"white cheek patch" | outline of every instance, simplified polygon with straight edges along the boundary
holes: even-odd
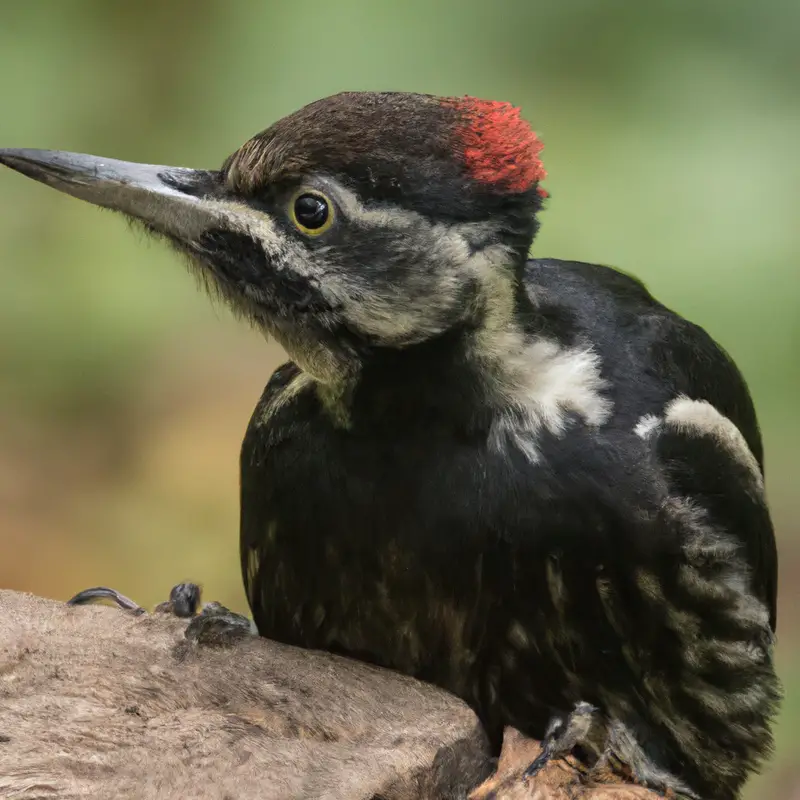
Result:
[[[396,252],[387,254],[387,258],[396,257],[399,261],[408,260],[408,265],[396,283],[376,281],[371,282],[365,277],[343,269],[326,271],[321,289],[325,291],[355,328],[376,338],[387,346],[405,346],[420,342],[438,334],[462,317],[466,310],[458,307],[462,289],[471,274],[466,265],[472,254],[465,236],[451,226],[434,223],[414,211],[398,208],[368,208],[348,189],[337,186],[335,193],[343,215],[361,229],[361,235],[369,236],[370,229],[384,233],[389,232],[395,239]],[[420,241],[419,252],[401,252],[403,239]]]
[[[335,306],[342,309],[343,316],[354,328],[379,340],[387,346],[406,346],[422,341],[440,333],[443,328],[443,321],[448,319],[454,314],[453,301],[457,296],[460,283],[449,274],[431,275],[424,287],[415,286],[412,275],[403,284],[395,285],[370,286],[361,279],[342,273],[326,275],[320,288]]]

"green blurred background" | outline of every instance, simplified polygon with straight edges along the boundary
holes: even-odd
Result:
[[[800,321],[798,204],[800,120],[800,4],[791,0],[669,0],[654,2],[567,0],[407,0],[402,3],[337,0],[329,3],[69,0],[5,1],[0,16],[0,145],[64,149],[154,163],[214,168],[248,136],[309,101],[344,89],[402,89],[449,95],[470,94],[517,103],[543,136],[550,198],[535,253],[614,264],[643,278],[661,300],[702,325],[733,354],[752,386],[766,441],[768,487],[780,541],[779,661],[787,692],[777,755],[767,776],[752,783],[750,798],[800,798],[797,736],[800,732],[800,527],[796,511]],[[249,414],[281,352],[201,296],[176,256],[131,231],[123,220],[6,171],[0,173],[0,585],[63,599],[87,585],[110,584],[145,604],[159,602],[178,579],[202,581],[207,597],[245,610],[238,565],[238,448]]]

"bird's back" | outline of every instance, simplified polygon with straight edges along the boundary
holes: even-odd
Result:
[[[614,413],[609,426],[625,432],[660,418],[670,402],[682,397],[707,402],[738,429],[762,473],[764,468],[762,439],[752,398],[741,372],[726,351],[699,325],[692,323],[656,300],[641,281],[617,269],[589,263],[554,259],[532,259],[527,262],[525,283],[529,293],[560,335],[586,341],[598,352],[614,403]],[[777,618],[777,551],[771,522],[766,512],[755,529],[734,525],[734,534],[742,537],[753,571],[759,594],[769,607],[771,628],[775,630]],[[716,486],[718,496],[737,496],[739,485]],[[707,460],[702,451],[699,455],[701,463]],[[691,482],[684,488],[691,494]]]
[[[659,412],[667,402],[680,395],[707,400],[738,427],[759,464],[763,465],[763,448],[753,403],[742,375],[728,354],[700,326],[685,319],[656,300],[641,281],[615,268],[588,263],[553,259],[531,259],[526,266],[526,286],[540,312],[550,316],[555,330],[564,336],[586,337],[599,354],[614,397],[614,424],[622,427],[633,425],[645,414]]]

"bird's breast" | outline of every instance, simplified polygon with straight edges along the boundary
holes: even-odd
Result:
[[[489,466],[466,468],[467,457],[454,451],[449,468],[404,470],[359,459],[338,470],[331,459],[320,460],[317,471],[305,473],[303,500],[291,488],[291,470],[272,472],[259,526],[250,530],[249,589],[255,620],[262,635],[296,645],[336,652],[403,672],[443,687],[480,708],[483,720],[492,726],[500,717],[499,700],[508,688],[529,721],[541,712],[540,687],[548,686],[557,698],[574,650],[571,631],[566,631],[563,577],[558,563],[547,554],[559,544],[557,536],[539,535],[536,497],[525,497],[517,485],[502,487]],[[525,550],[518,547],[524,529]]]
[[[392,525],[383,530],[365,520],[348,529],[330,519],[328,525],[311,528],[306,522],[277,511],[268,542],[253,552],[254,591],[258,592],[256,621],[262,634],[294,644],[341,653],[447,685],[457,692],[474,660],[485,603],[481,593],[481,558],[475,554],[455,553],[448,570],[422,548],[416,549],[400,538]]]
[[[242,465],[242,550],[246,587],[260,634],[296,645],[341,652],[435,682],[466,698],[488,692],[489,703],[504,683],[524,685],[534,704],[537,685],[549,685],[554,692],[567,664],[574,675],[576,659],[584,658],[565,627],[571,607],[595,607],[596,572],[609,555],[608,542],[622,530],[620,520],[584,489],[576,488],[582,458],[592,452],[587,440],[558,439],[559,452],[566,450],[567,468],[558,465],[554,450],[542,449],[533,460],[510,440],[466,440],[436,429],[419,436],[361,437],[327,427],[309,413],[307,421],[281,422],[281,435],[270,439],[263,429],[251,429],[245,441]],[[599,643],[585,652],[604,649],[608,624],[588,631]]]

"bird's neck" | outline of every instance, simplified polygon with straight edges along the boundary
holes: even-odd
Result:
[[[335,419],[345,422],[352,429],[373,430],[377,428],[396,430],[442,424],[469,433],[477,433],[489,427],[493,418],[514,403],[526,377],[526,349],[540,337],[548,335],[520,280],[516,280],[487,296],[483,312],[480,316],[425,342],[404,348],[373,348],[341,386],[319,386],[319,395]]]

